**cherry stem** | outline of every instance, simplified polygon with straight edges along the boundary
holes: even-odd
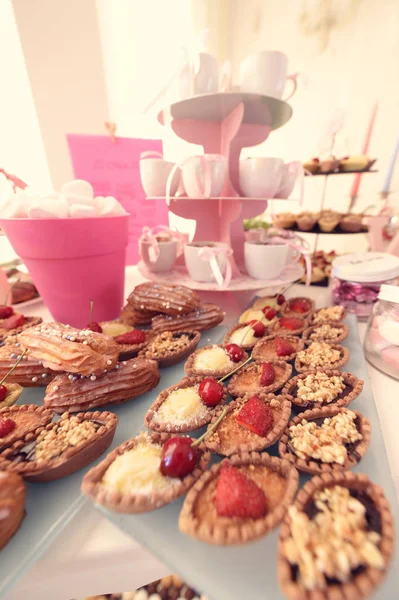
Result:
[[[19,357],[17,361],[12,367],[6,374],[2,379],[0,382],[0,385],[4,384],[3,383],[6,379],[14,370],[19,364],[27,353],[27,349],[25,349],[21,355]]]
[[[196,441],[191,444],[193,446],[197,446],[209,435],[213,432],[227,413],[228,411],[228,406],[226,406],[215,422],[209,427],[205,433],[195,440]]]
[[[218,380],[218,383],[222,383],[222,382],[233,374],[237,371],[243,367],[252,360],[252,358],[251,356],[247,358],[247,360],[238,366],[233,370]]]
[[[90,302],[90,323],[91,327],[93,323],[93,314],[94,302],[92,299]]]
[[[20,281],[20,278],[17,279],[17,280],[13,282],[7,291],[5,295],[3,305],[6,306],[7,304],[8,299],[11,291],[14,286]]]

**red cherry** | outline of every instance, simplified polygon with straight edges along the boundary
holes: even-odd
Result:
[[[278,305],[281,305],[285,303],[285,298],[283,294],[278,294],[277,297],[277,301]]]
[[[4,401],[8,393],[7,387],[3,385],[0,385],[0,402]]]
[[[10,306],[0,306],[0,319],[6,319],[14,314],[14,311],[12,307]]]
[[[254,332],[254,336],[257,337],[261,337],[265,335],[266,329],[264,325],[260,322],[255,320],[250,320],[249,324],[252,328]]]
[[[103,332],[102,328],[99,323],[93,321],[89,324],[87,325],[87,329],[88,329],[94,332],[101,333]]]
[[[144,343],[146,340],[146,336],[144,332],[140,330],[133,330],[126,333],[120,335],[114,338],[117,343],[122,344],[135,345]]]
[[[271,320],[276,317],[277,313],[275,309],[271,308],[270,308],[266,311],[264,311],[265,317],[269,320]]]
[[[228,344],[225,349],[226,351],[229,355],[231,360],[236,363],[240,362],[244,357],[245,354],[243,349],[239,346],[237,344],[231,343],[233,344]]]
[[[13,315],[4,320],[1,325],[2,328],[9,330],[15,329],[22,326],[24,323],[24,316],[21,314],[13,314]]]
[[[201,383],[198,390],[201,398],[205,405],[212,407],[216,406],[220,401],[223,397],[224,393],[224,387],[215,379],[211,377],[206,377]]]
[[[199,451],[197,447],[192,445],[193,439],[186,437],[172,437],[164,445],[162,451],[160,469],[162,474],[165,476],[177,478],[183,478],[194,470],[197,464],[199,455]]]
[[[2,419],[4,420],[0,420],[0,438],[4,438],[5,437],[9,434],[16,428],[16,424],[14,420],[10,419]]]

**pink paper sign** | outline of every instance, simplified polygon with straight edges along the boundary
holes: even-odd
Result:
[[[131,264],[137,263],[139,258],[138,247],[138,240],[144,225],[151,227],[158,225],[168,225],[168,210],[165,202],[151,200],[147,200],[141,184],[139,170],[139,162],[140,154],[145,151],[155,151],[162,152],[162,144],[161,140],[126,138],[117,137],[113,144],[109,136],[85,135],[68,134],[67,137],[75,178],[89,181],[93,187],[95,195],[106,196],[114,196],[131,215],[126,263]]]

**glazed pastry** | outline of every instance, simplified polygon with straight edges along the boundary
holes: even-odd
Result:
[[[336,321],[329,322],[325,321],[316,325],[312,325],[303,332],[303,339],[308,345],[315,341],[321,341],[329,343],[340,343],[345,340],[349,333],[349,329],[347,325]]]
[[[298,485],[298,473],[289,463],[263,453],[250,452],[242,455],[235,455],[216,464],[202,475],[197,483],[189,492],[184,502],[179,519],[179,527],[182,532],[207,543],[220,545],[243,544],[262,537],[279,524],[283,518],[286,510],[294,498]]]
[[[292,213],[288,212],[283,212],[273,216],[273,223],[275,227],[286,229],[290,229],[294,227],[296,222],[296,215]]]
[[[184,286],[178,285],[157,284],[151,282],[147,282],[137,285],[129,297],[128,303],[136,310],[154,311],[160,313],[176,316],[189,313],[200,307],[200,297],[196,292]]]
[[[318,324],[323,322],[334,321],[341,321],[345,318],[346,314],[345,308],[341,306],[331,306],[326,308],[320,309],[314,313],[313,318],[312,325]]]
[[[246,350],[251,350],[260,339],[269,333],[269,329],[264,326],[263,323],[254,321],[248,324],[238,324],[229,329],[224,338],[223,345],[227,345],[231,343],[236,344]]]
[[[152,330],[156,333],[160,333],[166,331],[174,332],[179,331],[188,331],[193,330],[201,332],[217,326],[224,320],[224,313],[217,305],[208,303],[200,306],[199,308],[187,314],[173,317],[171,316],[160,315],[154,318],[152,322]]]
[[[318,370],[298,375],[287,382],[283,389],[282,393],[295,405],[299,407],[303,410],[314,408],[320,408],[324,406],[331,406],[346,407],[351,402],[359,396],[362,391],[364,382],[348,372],[342,372],[334,370]]]
[[[99,377],[93,375],[88,378],[83,378],[76,375],[59,374],[47,388],[44,400],[45,406],[60,414],[66,411],[77,412],[108,405],[120,404],[139,396],[154,388],[158,384],[160,377],[158,366],[156,362],[140,358],[137,358],[118,364],[111,370]]]
[[[145,349],[140,352],[140,356],[143,358],[156,361],[160,367],[165,367],[174,365],[184,360],[195,350],[199,343],[201,334],[197,331],[190,331],[180,332],[164,332],[153,336]]]
[[[25,504],[26,490],[25,485],[21,477],[14,473],[4,471],[0,471],[0,551],[6,546],[9,541],[17,531],[25,515]]]
[[[40,427],[33,432],[1,452],[0,457],[0,466],[8,471],[19,473],[25,479],[35,482],[47,482],[65,477],[86,466],[95,460],[110,446],[115,433],[118,421],[117,416],[111,413],[95,411],[73,415],[65,412],[57,422],[49,423],[44,427]]]
[[[318,218],[316,214],[315,213],[307,212],[303,212],[298,215],[298,216],[296,220],[298,227],[301,231],[308,231],[312,230],[316,223]]]
[[[295,358],[297,352],[301,351],[304,347],[304,343],[299,337],[287,334],[283,336],[275,335],[266,336],[259,341],[255,346],[252,353],[252,357],[255,361],[266,362],[272,362],[284,360],[289,362]]]
[[[210,422],[217,407],[225,404],[227,397],[227,392],[223,385],[210,378],[192,377],[187,377],[178,383],[164,390],[150,407],[145,418],[145,426],[154,431],[173,433],[183,433],[193,431],[202,427]]]
[[[54,322],[52,323],[45,323],[25,331],[19,335],[18,340],[22,349],[28,349],[30,357],[35,358],[42,362],[43,366],[56,371],[65,371],[86,376],[103,374],[105,370],[110,370],[115,366],[119,353],[117,344],[110,338],[102,334],[94,332],[89,329],[80,330]]]
[[[320,172],[325,173],[333,173],[338,171],[340,165],[340,161],[333,156],[329,156],[328,158],[324,159],[320,162]]]
[[[312,174],[319,172],[320,168],[320,161],[318,158],[314,158],[304,162],[303,165],[304,170],[308,171]]]
[[[9,283],[12,285],[12,301],[13,305],[26,302],[39,296],[36,288],[32,282],[20,280],[18,281],[15,280]]]
[[[357,233],[361,231],[362,227],[362,215],[348,214],[342,217],[339,223],[339,227],[342,231],[352,233]]]
[[[11,407],[0,410],[0,450],[11,446],[16,442],[40,428],[46,426],[53,418],[53,411],[49,410],[42,406],[27,404],[15,405]]]
[[[229,348],[221,345],[208,345],[197,350],[190,356],[185,365],[185,372],[191,376],[211,376],[217,378],[225,377],[234,370],[240,367],[248,359],[248,354],[238,346],[234,348],[232,353],[229,353]],[[233,343],[231,346],[235,346]]]
[[[54,377],[56,373],[47,368],[44,368],[41,362],[27,355],[25,355],[20,363],[19,363],[11,374],[7,376],[7,384],[17,383],[25,387],[39,387],[46,386]],[[15,364],[22,351],[19,343],[0,345],[0,379],[4,377]]]
[[[205,445],[211,452],[226,456],[254,451],[260,451],[274,444],[282,435],[289,421],[291,412],[291,404],[285,397],[259,393],[255,395],[237,399],[228,405],[228,411],[216,427],[204,440]],[[220,415],[222,409],[217,410],[208,429],[213,425]]]
[[[286,597],[292,600],[306,600],[317,597],[321,600],[331,600],[335,598],[345,598],[355,600],[370,598],[374,590],[383,580],[393,554],[395,537],[393,519],[388,503],[380,487],[374,484],[363,474],[344,472],[315,477],[306,483],[288,513],[280,530],[278,549],[278,573],[280,585]],[[302,550],[306,539],[306,553]]]
[[[288,300],[282,305],[281,310],[281,314],[286,317],[292,317],[305,318],[311,315],[311,314],[315,309],[315,302],[309,298],[305,297],[296,297]]]
[[[207,467],[210,459],[210,453],[198,450],[198,454],[194,456],[193,470],[183,476],[175,476],[165,475],[162,471],[166,444],[171,440],[171,436],[167,434],[152,433],[140,433],[137,437],[125,442],[110,453],[101,463],[94,467],[85,475],[82,485],[82,492],[98,505],[113,511],[121,513],[142,513],[157,509],[172,502],[187,492],[194,484]],[[185,440],[191,442],[190,437]]]
[[[299,317],[295,317],[281,316],[274,324],[272,333],[279,335],[301,335],[308,326],[308,320]]]
[[[14,336],[30,328],[34,327],[39,324],[42,323],[42,319],[39,317],[26,317],[19,313],[15,313],[9,317],[5,319],[0,319],[0,341],[4,340],[10,336]]]
[[[137,310],[133,308],[130,304],[126,304],[123,308],[119,317],[120,321],[125,323],[134,327],[138,325],[147,325],[151,324],[153,318],[159,314],[158,312],[149,311],[143,310]]]
[[[141,350],[147,346],[151,338],[151,333],[136,329],[120,320],[99,323],[103,334],[113,338],[118,345],[119,353],[119,361],[127,360],[136,356],[139,352]]]
[[[366,452],[370,441],[371,427],[370,422],[359,412],[336,406],[306,410],[289,422],[286,430],[279,441],[279,453],[281,457],[291,462],[299,470],[315,474],[327,472],[333,470],[345,470],[353,467],[359,462]]]
[[[232,377],[228,385],[228,392],[233,397],[242,397],[249,394],[269,393],[274,392],[282,388],[291,376],[292,372],[292,366],[285,361],[276,361],[272,363],[264,362],[259,362],[251,363],[243,367],[236,373]]]
[[[363,171],[369,169],[375,163],[375,159],[371,159],[364,155],[357,155],[359,156],[354,155],[341,159],[340,164],[340,169],[343,171]]]
[[[304,372],[316,369],[340,369],[349,361],[349,351],[347,348],[337,344],[329,344],[325,342],[313,342],[304,350],[298,352],[295,361],[295,369],[299,372]]]

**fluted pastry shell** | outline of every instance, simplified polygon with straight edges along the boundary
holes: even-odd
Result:
[[[2,322],[7,319],[0,319],[0,341],[10,336],[14,336],[18,334],[27,329],[34,327],[42,322],[42,317],[24,317],[24,323],[19,327],[11,329],[6,329],[2,326]]]
[[[168,331],[174,332],[191,330],[202,331],[215,327],[222,322],[224,318],[224,314],[220,307],[215,304],[207,303],[187,314],[176,316],[172,316],[160,315],[155,317],[152,322],[152,330],[157,333]]]
[[[160,377],[159,369],[156,362],[140,358],[137,358],[120,363],[113,369],[100,377],[93,376],[86,378],[64,374],[57,376],[51,384],[47,387],[44,402],[45,406],[60,414],[66,411],[77,412],[102,406],[120,404],[147,392],[152,389],[158,384]]]
[[[54,415],[53,411],[42,406],[38,406],[33,404],[25,404],[21,405],[15,405],[11,407],[0,410],[0,419],[11,419],[15,422],[16,426],[14,430],[4,437],[0,437],[0,451],[8,447],[32,433],[40,427],[43,427],[50,423]]]
[[[127,300],[131,306],[136,310],[140,310],[153,311],[169,315],[176,316],[189,313],[200,307],[200,298],[198,293],[184,286],[160,283],[147,282],[137,285]]]
[[[119,350],[115,341],[111,338],[102,334],[94,332],[88,329],[79,330],[56,322],[44,323],[21,333],[18,337],[21,348],[29,350],[29,356],[38,359],[44,366],[56,371],[65,371],[87,376],[103,374],[105,370],[113,369],[118,359]]]
[[[23,387],[16,383],[9,383],[8,381],[4,381],[2,385],[4,385],[7,389],[7,395],[5,399],[0,403],[0,409],[9,407],[14,405],[23,391]]]
[[[43,367],[42,363],[38,360],[31,357],[32,356],[25,355],[22,361],[19,363],[11,374],[7,376],[7,383],[17,383],[25,387],[39,387],[46,386],[54,377],[56,373],[47,368]],[[0,379],[5,376],[15,363],[22,350],[19,344],[18,345],[14,344],[6,344],[0,347]]]
[[[4,471],[0,471],[0,514],[3,516],[0,519],[0,552],[17,531],[25,515],[25,507],[26,487],[21,477],[17,474]]]

